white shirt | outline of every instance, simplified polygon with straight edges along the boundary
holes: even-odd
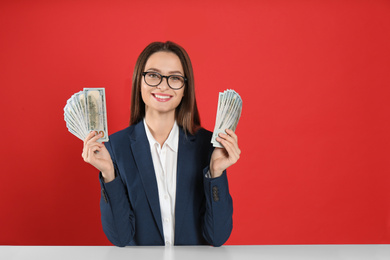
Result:
[[[161,214],[165,245],[167,246],[174,245],[175,210],[176,194],[177,157],[178,157],[179,128],[175,121],[172,129],[167,139],[162,147],[153,137],[145,120],[143,120],[147,137],[150,145],[151,154],[157,182]]]

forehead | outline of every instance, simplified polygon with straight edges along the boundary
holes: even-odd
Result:
[[[181,62],[179,58],[176,54],[172,52],[167,52],[161,51],[153,54],[149,57],[145,65],[145,70],[151,69],[156,69],[164,73],[166,73],[174,71],[179,71],[183,74],[183,70]]]

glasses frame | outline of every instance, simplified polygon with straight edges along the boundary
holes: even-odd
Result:
[[[170,88],[174,90],[178,90],[184,87],[188,79],[186,77],[179,75],[172,75],[166,76],[161,74],[157,72],[149,71],[145,72],[142,72],[142,76],[144,77],[144,81],[148,86],[155,87],[159,86],[162,82],[164,78],[166,78],[167,84]],[[155,85],[152,85],[146,82],[146,78],[145,77],[147,73],[151,73],[158,74],[161,78],[159,83]],[[169,83],[169,78],[171,77],[179,77],[183,78],[183,85],[179,88],[173,88]]]

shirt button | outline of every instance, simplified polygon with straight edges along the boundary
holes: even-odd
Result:
[[[169,222],[169,218],[165,218],[164,220],[167,224]]]
[[[170,244],[170,242],[169,241],[165,241],[165,243],[168,247]]]
[[[168,200],[169,196],[167,194],[166,196],[165,194],[164,199]]]

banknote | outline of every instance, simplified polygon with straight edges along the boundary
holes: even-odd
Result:
[[[222,148],[223,147],[216,139],[220,133],[226,133],[225,129],[230,129],[235,132],[238,123],[241,116],[242,106],[242,100],[240,96],[236,91],[228,89],[223,92],[224,93],[219,93],[215,125],[211,141],[214,147],[218,147]]]
[[[87,122],[88,132],[92,131],[96,131],[100,134],[102,134],[102,138],[98,140],[104,142],[108,141],[107,120],[106,114],[106,110],[105,89],[103,88],[84,88],[85,101],[87,113],[86,114],[87,118]]]
[[[106,105],[105,88],[84,88],[83,91],[77,92],[68,99],[64,109],[64,118],[68,131],[83,141],[92,130],[102,134],[102,138],[97,141],[102,142],[106,142],[110,139],[108,137],[107,118]]]

